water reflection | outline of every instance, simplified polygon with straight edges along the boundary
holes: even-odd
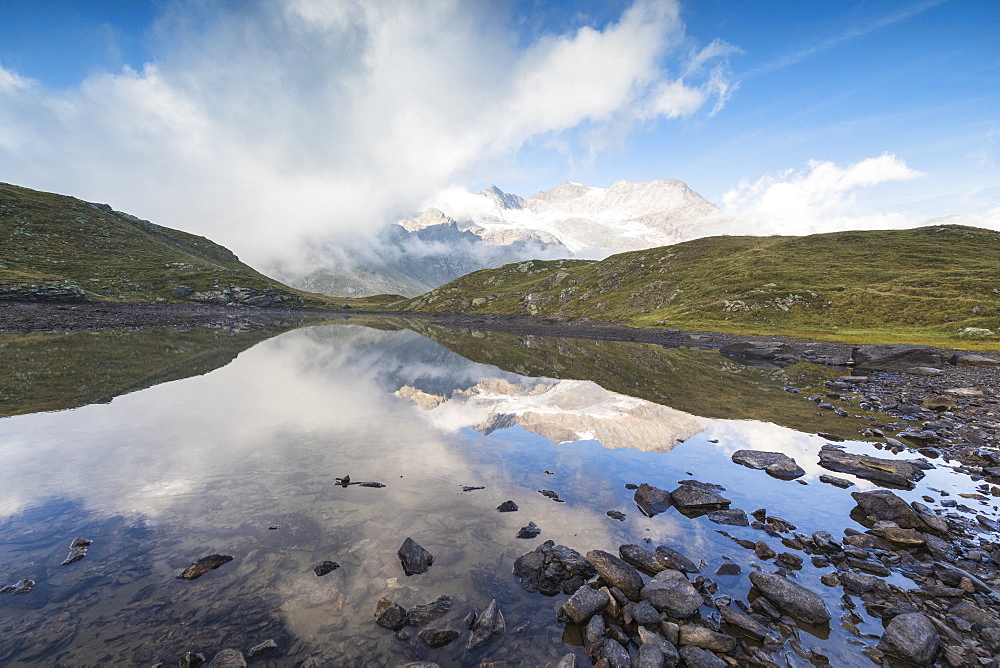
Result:
[[[548,538],[582,551],[650,541],[679,547],[713,573],[727,556],[742,566],[745,575],[716,577],[721,592],[745,599],[754,556],[716,532],[722,527],[740,539],[765,540],[781,552],[780,541],[747,527],[725,527],[673,512],[642,518],[624,484],[647,482],[668,489],[691,477],[724,485],[735,508],[766,508],[810,532],[852,527],[850,492],[816,483],[815,453],[823,441],[785,426],[717,417],[747,417],[761,392],[783,423],[808,419],[780,388],[798,373],[731,369],[705,353],[539,340],[519,349],[516,341],[425,330],[444,346],[412,331],[344,325],[303,329],[228,351],[212,373],[161,375],[169,382],[70,411],[21,415],[0,420],[0,585],[28,578],[38,583],[28,595],[0,597],[0,663],[7,665],[119,665],[173,663],[187,650],[211,655],[227,646],[247,650],[268,638],[279,645],[267,659],[275,665],[392,665],[429,658],[442,665],[476,665],[483,657],[525,665],[543,664],[575,648],[565,645],[549,599],[524,592],[510,574],[513,560]],[[382,596],[409,607],[443,594],[454,597],[453,611],[434,626],[463,630],[462,617],[498,598],[507,619],[508,636],[470,655],[461,641],[433,651],[415,637],[400,638],[373,623],[372,614]],[[807,469],[806,485],[779,481],[729,462],[730,451],[747,447],[784,450]],[[406,578],[394,553],[409,535],[436,556],[428,573]],[[108,392],[101,368],[90,379],[83,354],[78,363],[48,383]],[[234,560],[190,583],[175,578],[193,560],[214,553],[232,555]],[[853,664],[838,626],[828,638],[809,638],[842,665]],[[819,584],[821,571],[806,565],[799,581],[836,602],[842,592]],[[60,566],[76,536],[95,541],[83,561]],[[349,474],[355,480],[380,481],[385,488],[341,487],[334,479]],[[155,374],[143,368],[113,387],[139,387]],[[51,408],[28,381],[16,385],[27,407],[36,391],[41,409]],[[962,482],[930,471],[927,483],[955,490]],[[543,530],[534,541],[514,538],[530,519]],[[320,579],[310,569],[328,558],[342,567]],[[518,513],[498,513],[495,506],[511,498],[521,507]],[[34,367],[26,362],[5,377],[21,379]],[[565,504],[538,494],[543,489],[557,491]],[[176,345],[178,333],[165,333],[164,346]],[[621,523],[605,515],[611,509],[627,515]],[[653,397],[675,396],[679,404],[649,400]],[[878,630],[867,617],[859,627]]]

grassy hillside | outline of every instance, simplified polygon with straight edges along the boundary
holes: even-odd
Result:
[[[948,225],[905,230],[843,232],[796,237],[711,237],[660,248],[618,254],[601,261],[529,261],[476,272],[413,299],[393,305],[394,310],[514,314],[592,318],[636,325],[821,335],[916,335],[928,337],[956,336],[966,328],[986,328],[1000,334],[1000,233],[966,226]]]
[[[240,261],[231,251],[205,238],[166,228],[112,209],[107,205],[89,203],[70,197],[0,183],[0,299],[35,299],[151,302],[156,301],[191,301],[222,304],[234,302],[256,305],[328,305],[330,300],[320,295],[295,290],[261,274]]]

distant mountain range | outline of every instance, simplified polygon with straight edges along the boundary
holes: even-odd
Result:
[[[614,253],[666,245],[706,235],[706,228],[722,219],[719,209],[677,179],[636,183],[620,180],[608,188],[590,187],[568,181],[552,189],[539,192],[526,199],[493,186],[474,194],[464,192],[384,230],[373,247],[347,253],[354,258],[300,277],[280,274],[286,281],[303,289],[332,295],[353,296],[387,293],[415,296],[468,273],[526,259],[602,258]]]

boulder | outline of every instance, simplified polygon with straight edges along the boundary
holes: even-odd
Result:
[[[661,545],[656,548],[655,553],[656,557],[665,568],[671,569],[687,573],[699,573],[701,568],[685,556],[677,551],[667,546]]]
[[[622,559],[636,567],[652,573],[657,573],[667,568],[657,557],[654,553],[638,545],[632,544],[627,544],[619,546],[619,553]]]
[[[887,626],[877,648],[884,653],[920,666],[932,665],[941,645],[941,639],[933,623],[923,613],[907,613],[895,616]]]
[[[734,355],[762,359],[774,359],[778,357],[795,357],[795,350],[789,345],[785,343],[774,341],[748,341],[730,344],[723,346],[719,351],[726,355]]]
[[[679,652],[684,661],[687,668],[729,668],[729,664],[708,650],[693,646],[685,646],[680,648]]]
[[[570,595],[575,592],[597,573],[579,552],[565,546],[555,544],[550,540],[537,547],[534,551],[524,554],[515,561],[512,573],[518,577],[524,589],[530,592],[540,592],[550,596],[562,592]]]
[[[702,626],[694,624],[685,624],[680,626],[680,638],[679,645],[684,646],[695,646],[715,652],[725,653],[734,650],[736,646],[736,639],[724,633],[716,632]]]
[[[705,511],[719,509],[730,505],[731,501],[723,497],[713,490],[713,486],[695,482],[685,482],[669,494],[674,502],[680,509],[695,511]]]
[[[458,631],[452,630],[424,629],[417,636],[426,643],[430,648],[439,648],[448,645],[460,635]]]
[[[604,609],[609,601],[608,595],[602,591],[595,590],[587,585],[579,589],[564,603],[559,612],[560,619],[571,621],[577,624],[584,624],[596,613]]]
[[[403,607],[393,602],[383,598],[377,604],[375,615],[377,623],[382,626],[397,631],[406,623],[407,613]]]
[[[915,367],[940,367],[944,361],[941,351],[930,346],[907,344],[885,344],[883,345],[868,345],[859,347],[854,356],[857,368],[887,371],[907,371]]]
[[[923,461],[918,464],[913,460],[886,459],[854,454],[830,445],[823,445],[820,451],[820,465],[827,469],[838,472],[851,474],[875,482],[913,490],[914,483],[924,477],[923,467],[927,465]]]
[[[483,646],[492,640],[504,634],[506,630],[504,618],[495,598],[476,621],[471,630],[466,649],[471,652]]]
[[[531,520],[528,524],[520,529],[516,537],[522,539],[532,539],[538,536],[541,532],[540,528]]]
[[[612,638],[606,638],[600,656],[607,660],[609,668],[631,668],[632,665],[629,653],[622,644]]]
[[[788,579],[776,574],[757,571],[751,573],[749,577],[754,586],[772,603],[791,617],[810,624],[824,624],[830,622],[831,614],[821,597],[814,592]]]
[[[924,520],[923,516],[915,511],[905,500],[889,490],[873,490],[862,492],[851,492],[852,496],[866,516],[874,517],[876,521],[892,522],[898,527],[906,529],[915,529],[923,531],[932,529]]]
[[[732,456],[732,462],[754,469],[762,469],[772,476],[782,479],[791,480],[802,476],[806,473],[792,458],[782,453],[756,450],[738,450]]]
[[[635,567],[621,559],[607,552],[600,550],[594,550],[587,553],[586,559],[602,578],[611,585],[617,587],[631,600],[639,600],[643,585],[642,577]]]
[[[641,598],[648,601],[658,610],[678,619],[689,617],[695,613],[703,603],[701,596],[683,573],[677,570],[667,569],[658,574],[644,586],[641,592]]]
[[[669,509],[672,504],[671,496],[669,492],[652,486],[643,482],[635,492],[634,496],[634,500],[641,512],[648,517],[652,517]]]
[[[409,537],[407,537],[397,553],[404,571],[405,575],[409,576],[415,574],[425,573],[433,562],[433,555],[418,544]]]

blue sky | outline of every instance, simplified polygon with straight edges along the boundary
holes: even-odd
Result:
[[[118,1],[0,0],[0,180],[104,202],[160,223],[210,236],[261,262],[374,229],[412,211],[440,189],[455,184],[475,190],[491,184],[525,196],[568,179],[593,185],[676,177],[746,222],[747,231],[809,232],[826,227],[901,226],[948,214],[979,214],[983,225],[1000,225],[1000,0],[764,2],[645,0],[629,2],[388,2],[301,0],[213,3],[192,0]]]

